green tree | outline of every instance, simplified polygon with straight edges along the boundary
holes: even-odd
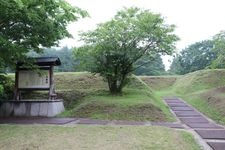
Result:
[[[81,39],[87,44],[76,52],[76,56],[83,56],[83,61],[88,61],[88,65],[91,65],[90,70],[95,73],[98,73],[105,78],[108,83],[109,89],[112,94],[122,93],[122,88],[126,85],[128,77],[133,70],[134,72],[134,63],[138,60],[143,56],[147,55],[150,57],[152,57],[159,53],[162,54],[172,54],[174,47],[175,41],[179,40],[173,33],[175,26],[166,24],[160,14],[155,14],[147,10],[142,10],[138,8],[125,8],[118,12],[112,20],[98,25],[97,29],[81,34]]]
[[[169,73],[174,74],[182,74],[183,70],[182,66],[181,65],[181,55],[177,54],[176,55],[175,53],[174,58],[170,67],[169,72]]]
[[[144,56],[137,61],[134,66],[136,67],[135,71],[133,73],[136,75],[160,75],[165,74],[165,67],[162,60],[161,56],[158,53],[153,59],[148,57],[149,56]]]
[[[177,55],[172,64],[170,70],[174,72],[175,73],[181,74],[185,74],[191,72],[199,70],[204,69],[209,66],[216,57],[216,55],[213,49],[214,42],[211,40],[204,40],[206,41],[197,42],[189,46],[183,50],[181,51],[180,55]]]
[[[22,59],[26,58],[26,53],[32,50],[36,52],[40,52],[43,47],[50,47],[58,44],[59,40],[65,37],[72,37],[69,33],[66,28],[68,23],[78,20],[79,18],[87,16],[87,12],[80,9],[72,6],[63,0],[0,0],[0,68],[3,72],[3,68],[9,66],[13,66],[18,59]]]
[[[214,46],[213,50],[216,54],[217,56],[216,58],[212,63],[210,67],[213,68],[224,68],[225,66],[225,56],[224,58],[225,54],[225,31],[221,31],[221,32],[214,36],[213,41],[214,39]]]

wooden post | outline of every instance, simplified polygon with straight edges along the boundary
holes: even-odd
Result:
[[[53,99],[52,98],[53,92],[53,66],[50,66],[50,70],[49,68],[50,74],[50,82],[49,95],[49,100]]]
[[[54,78],[53,73],[54,67],[52,66],[50,66],[50,71],[49,69],[50,73],[50,83],[49,96],[49,100],[55,100],[56,98],[56,96],[54,84]]]
[[[17,65],[15,75],[15,87],[14,96],[14,100],[20,100],[20,94],[18,89],[19,87],[18,88],[19,84],[18,86],[19,80],[19,68]]]

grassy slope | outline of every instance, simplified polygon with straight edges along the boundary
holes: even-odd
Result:
[[[225,70],[219,69],[215,70],[204,70],[198,71],[184,75],[184,76],[177,77],[176,82],[170,86],[166,86],[159,88],[158,87],[159,84],[163,84],[159,82],[164,82],[163,80],[159,81],[158,85],[155,85],[157,90],[156,93],[159,97],[168,96],[177,96],[181,97],[189,103],[214,120],[222,124],[225,124],[225,93],[225,88],[222,87],[225,85]],[[171,79],[173,81],[174,77],[170,78],[168,75],[167,80]],[[154,86],[154,84],[149,84],[150,86]]]
[[[109,94],[107,84],[97,75],[93,75],[89,73],[57,73],[55,75],[56,87],[58,95],[65,100],[65,104],[67,109],[63,114],[59,115],[65,117],[71,116],[74,117],[85,117],[97,119],[122,120],[136,120],[140,121],[144,120],[157,121],[174,121],[174,119],[167,107],[160,98],[156,97],[152,90],[142,82],[139,78],[133,77],[131,84],[125,87],[123,95],[114,96]]]
[[[64,149],[85,150],[107,150],[105,149],[115,150],[119,149],[124,150],[134,150],[138,149],[145,150],[164,150],[169,148],[171,150],[200,150],[199,146],[195,142],[192,136],[188,133],[183,131],[179,131],[167,128],[159,127],[130,126],[89,126],[85,125],[69,126],[43,126],[35,125],[31,126],[15,125],[0,125],[0,146],[1,150],[15,149],[20,150],[28,149],[30,150],[37,149],[60,150]]]
[[[149,84],[152,89],[157,91],[158,90],[166,89],[170,87],[176,82],[179,77],[180,76],[140,76],[141,80],[143,80],[148,86]]]

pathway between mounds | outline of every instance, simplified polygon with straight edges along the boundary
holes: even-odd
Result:
[[[184,124],[187,125],[187,128],[192,129],[203,139],[204,139],[207,144],[214,150],[225,150],[225,128],[222,126],[217,124],[208,118],[192,107],[179,98],[165,98],[165,100],[168,105],[174,113],[179,120]]]
[[[44,124],[63,125],[73,125],[77,124],[96,125],[134,125],[153,126],[162,126],[179,129],[184,129],[184,127],[181,123],[173,122],[151,122],[147,121],[145,122],[137,121],[133,121],[115,120],[111,120],[113,121],[107,120],[102,120],[83,118],[51,118],[33,117],[8,117],[6,118],[0,118],[0,124]]]

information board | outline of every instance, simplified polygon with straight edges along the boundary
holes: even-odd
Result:
[[[50,75],[49,70],[41,70],[37,72],[29,70],[20,70],[18,74],[18,88],[21,89],[43,89],[50,88]]]

